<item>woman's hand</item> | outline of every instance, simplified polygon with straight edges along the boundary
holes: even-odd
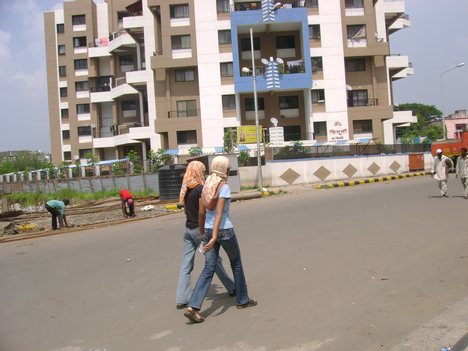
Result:
[[[205,253],[210,251],[213,247],[216,241],[216,240],[211,239],[208,243],[203,246],[203,248]]]

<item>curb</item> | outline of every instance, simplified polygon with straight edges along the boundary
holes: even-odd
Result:
[[[409,173],[400,175],[396,175],[381,177],[369,178],[353,181],[342,181],[317,185],[313,186],[314,189],[329,189],[338,187],[353,186],[364,184],[374,183],[386,181],[402,179],[411,177],[420,176],[424,176],[429,173],[423,172],[417,172],[415,173]]]

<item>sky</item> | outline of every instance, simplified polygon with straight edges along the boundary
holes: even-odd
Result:
[[[0,151],[25,150],[39,150],[49,153],[50,149],[43,20],[43,12],[62,7],[62,0],[0,0],[0,105],[2,109],[0,116],[4,131],[0,139]],[[442,111],[442,104],[447,114],[459,109],[468,109],[468,95],[466,86],[468,82],[468,26],[465,19],[468,14],[468,0],[406,0],[406,13],[410,15],[411,27],[398,31],[390,36],[390,48],[392,54],[408,55],[415,71],[413,76],[393,82],[394,104],[413,102],[434,105]],[[466,65],[441,75],[441,73],[462,62]],[[442,100],[441,95],[440,83],[442,83]]]

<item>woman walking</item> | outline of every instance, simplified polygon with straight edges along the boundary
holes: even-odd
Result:
[[[194,265],[195,253],[201,242],[201,237],[198,224],[200,197],[203,189],[205,168],[204,164],[198,161],[191,161],[188,165],[184,176],[180,193],[179,202],[183,204],[186,217],[186,221],[183,242],[184,250],[181,263],[176,298],[176,308],[179,309],[185,308],[192,294],[191,281],[191,275]],[[234,282],[225,271],[221,257],[218,258],[215,270],[216,273],[228,292],[230,296],[235,296],[235,291]]]
[[[198,279],[186,311],[184,315],[190,320],[197,323],[202,323],[204,319],[199,312],[209,289],[215,270],[220,248],[222,246],[229,258],[234,277],[237,307],[240,309],[257,305],[257,300],[249,298],[241,259],[241,255],[238,243],[230,217],[229,213],[231,198],[230,188],[227,182],[229,171],[229,159],[223,156],[217,156],[212,161],[210,176],[206,180],[202,193],[202,200],[200,204],[199,218],[200,232],[204,237],[203,241],[204,243],[203,250],[205,253],[205,266]]]

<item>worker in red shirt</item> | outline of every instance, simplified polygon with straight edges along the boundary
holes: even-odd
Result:
[[[124,217],[135,217],[134,208],[134,201],[132,195],[129,190],[125,189],[121,189],[119,192],[121,203],[122,210]],[[128,209],[129,211],[127,213],[127,206],[128,204]]]

